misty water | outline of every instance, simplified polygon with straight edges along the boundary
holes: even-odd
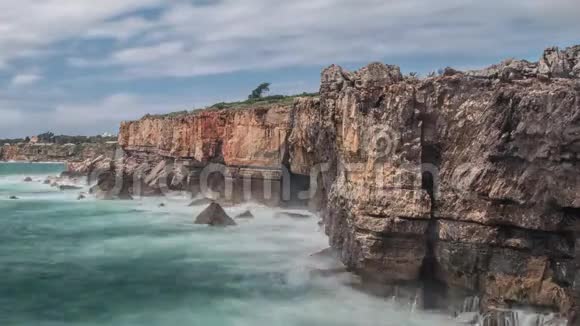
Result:
[[[317,218],[299,220],[276,217],[276,210],[254,205],[226,208],[227,213],[233,216],[250,208],[254,214],[254,219],[239,221],[239,226],[228,228],[212,228],[193,224],[194,217],[205,207],[187,207],[188,197],[168,199],[157,198],[123,202],[118,201],[76,200],[79,191],[63,192],[42,183],[46,176],[58,174],[65,166],[57,164],[0,163],[0,325],[218,325],[410,325],[452,325],[447,317],[411,311],[408,307],[395,306],[390,300],[371,296],[354,290],[349,284],[353,278],[348,274],[320,276],[319,270],[332,267],[336,263],[315,258],[310,255],[327,247],[327,239],[319,228]],[[32,177],[34,182],[22,182],[26,176]],[[17,196],[19,200],[10,200],[9,196]]]

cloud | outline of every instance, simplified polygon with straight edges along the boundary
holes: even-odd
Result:
[[[149,31],[155,27],[155,24],[148,20],[141,17],[129,17],[119,21],[108,21],[93,27],[88,30],[83,37],[87,39],[109,38],[123,41],[140,34]]]
[[[41,76],[37,74],[18,74],[13,77],[11,81],[11,85],[16,86],[23,86],[30,85],[36,83],[42,79],[42,76]]]
[[[58,43],[67,40],[82,40],[98,42],[103,38],[117,41],[97,57],[76,50],[67,61],[71,67],[82,68],[119,67],[124,74],[133,77],[185,77],[250,70],[349,62],[363,62],[386,58],[448,56],[461,58],[495,56],[499,53],[520,53],[552,44],[576,40],[580,24],[576,14],[580,11],[580,2],[573,0],[515,0],[511,1],[495,0],[486,1],[440,0],[435,6],[431,0],[293,0],[217,0],[213,1],[157,0],[101,0],[98,7],[90,0],[51,0],[47,1],[23,0],[16,3],[0,0],[0,62],[7,62],[25,55],[40,55],[48,48],[59,52]],[[143,15],[148,10],[153,10],[154,15]]]
[[[180,55],[185,49],[183,42],[168,42],[156,45],[144,47],[124,49],[124,50],[117,52],[113,55],[113,60],[118,63],[129,63],[127,64],[144,63],[157,62],[161,60],[169,60],[173,57]]]
[[[187,77],[250,70],[347,62],[364,62],[388,57],[395,58],[442,56],[463,58],[487,56],[492,57],[500,53],[523,53],[533,46],[538,48],[576,39],[575,31],[580,30],[580,22],[574,13],[580,12],[580,2],[572,0],[554,0],[548,4],[542,0],[519,0],[509,1],[491,0],[486,2],[451,0],[438,1],[436,7],[431,0],[398,0],[394,1],[372,0],[305,0],[283,1],[261,0],[219,0],[201,5],[184,1],[171,1],[156,18],[146,19],[129,17],[124,20],[109,22],[97,32],[89,33],[117,38],[127,39],[139,35],[138,40],[116,49],[98,60],[83,61],[80,57],[69,60],[72,65],[79,67],[118,66],[128,75],[136,78],[149,77]]]
[[[1,0],[0,5],[0,62],[7,62],[26,54],[52,45],[58,42],[84,35],[99,34],[98,27],[116,16],[136,10],[156,6],[164,1],[158,0],[100,0],[96,6],[93,0],[48,0],[44,1],[28,0],[21,0],[17,2]],[[126,26],[119,26],[118,32]]]
[[[12,107],[5,109],[0,109],[0,138],[7,137],[21,137],[38,134],[49,130],[58,134],[62,133],[72,135],[94,135],[106,132],[117,133],[121,121],[138,119],[147,114],[152,114],[193,109],[187,104],[193,101],[189,98],[174,98],[170,100],[166,99],[161,96],[151,96],[128,93],[114,93],[98,99],[79,101],[71,101],[59,104],[60,98],[54,103],[45,103],[41,101],[16,99],[10,100],[0,99],[0,107]],[[19,109],[11,109],[16,106]]]
[[[475,67],[483,62],[492,63],[506,56],[538,56],[542,48],[553,45],[563,45],[578,41],[580,0],[493,0],[485,1],[443,0],[327,0],[98,0],[98,7],[93,0],[21,0],[17,2],[0,0],[0,79],[8,75],[7,85],[28,85],[44,80],[33,87],[8,87],[0,92],[0,113],[22,125],[7,124],[3,118],[1,134],[20,134],[26,130],[36,130],[86,134],[114,130],[120,120],[137,118],[146,113],[200,101],[199,94],[209,97],[207,89],[228,89],[219,98],[231,98],[232,94],[246,93],[246,86],[239,76],[259,78],[277,79],[288,84],[273,85],[273,92],[300,92],[302,88],[315,89],[319,66],[333,63],[358,65],[377,60],[397,64],[402,61],[430,69],[433,58],[463,67]],[[233,74],[223,79],[180,78],[205,76],[225,73]],[[48,87],[60,87],[63,93],[48,94]],[[185,82],[200,88],[198,92],[186,90]],[[238,72],[252,72],[246,75],[233,75]],[[181,90],[171,88],[180,82]],[[34,67],[43,67],[41,75]]]

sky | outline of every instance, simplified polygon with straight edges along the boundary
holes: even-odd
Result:
[[[290,94],[318,91],[321,70],[333,63],[349,69],[357,69],[373,61],[399,65],[404,72],[418,72],[422,74],[448,66],[464,69],[480,68],[511,57],[537,61],[544,48],[551,46],[564,47],[580,43],[580,1],[574,0],[215,0],[0,0],[0,138],[19,137],[50,131],[60,134],[85,135],[117,132],[120,121],[137,119],[146,114],[189,110],[218,102],[244,99],[261,82],[272,82],[271,94]]]

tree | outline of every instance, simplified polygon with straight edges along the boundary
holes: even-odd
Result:
[[[40,143],[53,143],[54,141],[54,137],[55,137],[54,133],[50,132],[46,132],[37,136]]]
[[[261,98],[264,92],[268,92],[270,91],[269,86],[272,84],[268,83],[262,83],[255,89],[252,92],[248,97],[248,99],[257,99]]]

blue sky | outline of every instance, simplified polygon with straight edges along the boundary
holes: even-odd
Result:
[[[21,137],[48,131],[67,134],[96,134],[116,131],[121,120],[137,119],[147,113],[159,113],[200,107],[217,102],[243,99],[260,81],[272,82],[272,93],[288,94],[317,90],[321,70],[333,62],[353,70],[375,60],[400,65],[404,72],[426,72],[447,66],[463,69],[479,68],[509,57],[537,60],[544,47],[556,45],[563,47],[580,42],[580,0],[490,0],[486,1],[460,0],[190,0],[0,0],[0,137]]]

